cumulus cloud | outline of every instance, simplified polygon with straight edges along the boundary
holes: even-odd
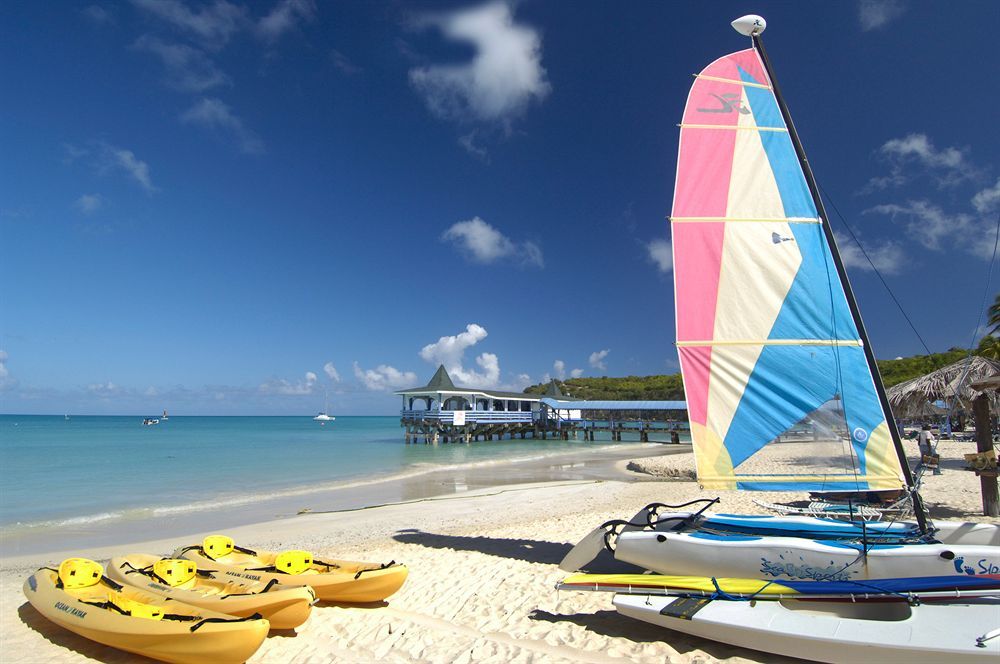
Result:
[[[217,98],[203,98],[179,117],[182,123],[196,125],[228,135],[234,140],[241,152],[248,154],[260,154],[264,152],[264,145],[260,138],[253,132],[245,127],[241,119],[233,113],[229,106]]]
[[[310,21],[315,17],[316,6],[313,0],[281,0],[269,13],[258,21],[255,30],[258,36],[268,42],[274,42],[297,26],[300,21]]]
[[[115,22],[113,14],[103,7],[98,5],[90,5],[81,10],[83,16],[95,25],[102,26],[112,24]]]
[[[116,395],[121,392],[121,388],[109,380],[105,383],[94,383],[87,386],[87,392],[101,398],[108,398]]]
[[[607,367],[604,360],[610,352],[610,349],[603,349],[605,350],[596,351],[590,354],[588,362],[589,361],[590,366],[601,371],[605,371]]]
[[[10,376],[9,370],[7,367],[8,353],[4,350],[0,349],[0,388],[6,387],[8,385],[13,382]]]
[[[884,204],[875,206],[865,211],[867,213],[875,213],[888,215],[894,219],[904,220],[909,235],[917,240],[927,249],[938,250],[943,249],[943,242],[949,239],[953,242],[969,229],[973,221],[969,214],[961,213],[947,213],[938,206],[925,200],[912,200],[904,204]]]
[[[173,89],[184,92],[201,92],[218,86],[231,85],[231,80],[202,50],[184,44],[170,43],[149,35],[144,35],[133,43],[133,49],[155,55],[162,63],[166,72],[166,84]]]
[[[146,13],[199,40],[207,46],[217,48],[226,44],[232,35],[248,24],[245,8],[222,0],[217,0],[194,11],[179,0],[131,0],[135,6]]]
[[[485,352],[474,358],[479,370],[464,367],[464,352],[487,337],[489,333],[482,326],[472,323],[467,326],[465,331],[455,335],[441,336],[437,342],[425,345],[420,352],[421,358],[432,364],[442,364],[456,382],[479,387],[495,388],[499,386],[501,373],[498,356],[492,353]]]
[[[389,365],[380,365],[373,369],[362,369],[356,360],[353,364],[354,376],[370,391],[388,391],[394,389],[402,389],[415,386],[418,377],[412,372],[401,371]]]
[[[307,371],[303,380],[293,383],[283,379],[273,379],[261,384],[258,389],[262,394],[274,394],[292,396],[300,396],[312,394],[318,378],[314,372]]]
[[[324,372],[332,382],[341,382],[341,378],[337,370],[332,362],[327,362],[323,368]]]
[[[887,141],[879,148],[878,153],[890,166],[890,174],[871,178],[862,193],[866,193],[900,186],[910,181],[914,176],[928,176],[940,187],[949,187],[978,176],[979,172],[968,160],[968,150],[950,146],[938,149],[928,136],[922,133],[913,133]]]
[[[472,219],[455,223],[442,234],[442,241],[452,242],[466,258],[475,262],[487,264],[506,258],[511,258],[525,265],[544,267],[544,261],[541,249],[538,245],[530,241],[515,242],[506,236],[493,226],[477,216]]]
[[[573,378],[578,378],[582,376],[584,372],[583,369],[578,368],[574,368],[570,373],[570,377]]]
[[[414,68],[409,73],[410,84],[423,98],[430,111],[441,118],[466,122],[499,123],[508,128],[511,121],[524,113],[531,102],[543,100],[552,90],[541,62],[541,36],[534,28],[515,23],[511,5],[499,0],[476,7],[458,9],[451,12],[422,16],[413,23],[417,28],[436,27],[449,40],[470,45],[474,51],[472,61],[458,65],[437,65]]]
[[[91,215],[100,209],[103,204],[103,198],[98,194],[83,194],[74,203],[74,208],[84,215]]]
[[[981,214],[987,214],[1000,209],[1000,178],[998,178],[996,183],[992,186],[977,192],[972,199],[972,206]]]
[[[887,242],[880,244],[867,243],[864,253],[854,240],[838,232],[835,235],[837,243],[844,265],[848,267],[871,271],[873,263],[878,270],[885,274],[896,274],[902,271],[906,256],[901,246],[895,242]],[[864,255],[865,251],[871,259],[871,264]]]
[[[671,271],[673,266],[672,245],[668,240],[660,239],[655,239],[647,244],[648,257],[656,266],[659,272],[667,273]]]
[[[555,360],[553,364],[553,368],[556,378],[560,380],[564,379],[566,374],[565,369],[565,362],[561,360]]]
[[[859,0],[858,5],[858,17],[863,31],[868,31],[880,28],[902,15],[906,10],[905,4],[900,0]]]
[[[93,157],[93,161],[99,173],[106,173],[112,171],[122,172],[139,185],[146,193],[151,194],[157,191],[151,179],[149,165],[140,159],[130,150],[101,142],[96,142],[97,150]],[[79,150],[70,146],[65,146],[69,155],[71,148],[75,159],[92,154],[88,150]]]

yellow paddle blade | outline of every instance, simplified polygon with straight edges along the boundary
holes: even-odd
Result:
[[[181,559],[162,559],[157,561],[153,565],[153,572],[159,579],[167,583],[169,586],[174,587],[181,585],[195,577],[196,571],[196,566],[194,562]]]
[[[300,574],[311,568],[313,562],[313,558],[310,552],[299,550],[291,550],[280,553],[276,558],[274,563],[277,571],[289,574]]]
[[[162,607],[142,603],[128,598],[116,592],[111,592],[108,596],[108,600],[122,611],[131,616],[141,618],[153,620],[161,620],[164,615],[164,611]]]
[[[575,574],[564,579],[557,587],[565,589],[595,589],[612,591],[618,588],[624,589],[635,588],[666,589],[708,592],[721,590],[726,593],[737,595],[786,595],[799,593],[795,589],[776,583],[757,579],[735,578],[715,578],[707,577],[640,574]]]
[[[83,588],[95,585],[100,582],[104,572],[103,568],[98,562],[83,558],[70,558],[65,560],[60,564],[58,574],[65,589],[72,589]]]
[[[233,539],[227,536],[221,535],[210,535],[203,540],[202,547],[203,551],[208,558],[215,560],[230,554],[234,549],[235,545]]]

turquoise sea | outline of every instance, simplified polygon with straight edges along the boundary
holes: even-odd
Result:
[[[633,455],[636,444],[605,441],[518,440],[432,445],[405,445],[398,417],[341,417],[322,426],[308,417],[172,417],[156,426],[143,426],[140,416],[36,416],[0,415],[0,530],[4,535],[3,550],[25,551],[32,539],[52,544],[54,535],[86,544],[121,536],[121,529],[153,530],[233,525],[285,516],[303,505],[315,509],[346,509],[496,484],[553,479],[593,478],[594,462]]]

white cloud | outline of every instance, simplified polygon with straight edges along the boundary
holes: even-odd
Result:
[[[647,248],[650,260],[654,263],[659,271],[664,273],[671,272],[673,265],[672,246],[668,240],[660,239],[655,239],[648,243]]]
[[[570,373],[571,378],[578,378],[582,376],[584,372],[583,369],[578,368],[574,368]]]
[[[878,152],[890,165],[890,175],[871,178],[863,193],[899,186],[908,182],[914,174],[929,176],[940,187],[953,186],[977,176],[980,172],[968,161],[967,150],[950,146],[938,149],[925,133],[912,133],[903,137],[889,140],[880,147]]]
[[[471,61],[461,65],[438,65],[415,68],[409,72],[410,82],[422,97],[432,113],[445,119],[499,123],[508,128],[510,121],[523,113],[531,102],[544,100],[551,88],[541,63],[541,36],[531,27],[515,24],[512,9],[506,2],[494,1],[477,7],[457,9],[451,12],[424,16],[417,20],[416,27],[435,26],[450,40],[471,45],[475,52]]]
[[[881,244],[866,243],[865,250],[877,269],[883,274],[898,274],[904,266],[906,256],[901,246],[895,242],[886,242]],[[845,266],[870,271],[872,267],[855,241],[847,236],[837,232],[835,236],[842,259]]]
[[[9,370],[7,367],[8,353],[0,348],[0,388],[7,386],[11,381]]]
[[[465,351],[487,337],[489,333],[482,326],[474,323],[467,325],[465,332],[454,335],[440,337],[438,341],[424,346],[420,352],[421,358],[432,364],[442,364],[457,383],[478,387],[495,388],[500,384],[500,368],[498,356],[492,353],[484,352],[474,359],[480,370],[463,367],[463,362]]]
[[[488,264],[504,258],[512,258],[519,261],[523,264],[544,267],[544,261],[541,249],[535,243],[528,241],[516,242],[507,237],[494,227],[477,216],[472,219],[455,223],[442,234],[442,241],[452,241],[468,259],[479,263]]]
[[[221,85],[231,85],[231,79],[216,66],[214,62],[201,50],[184,44],[167,43],[156,37],[144,35],[134,42],[133,49],[150,53],[160,59],[166,71],[166,84],[173,89],[185,92],[201,92]]]
[[[607,370],[607,367],[603,360],[605,359],[610,352],[610,349],[603,349],[605,350],[596,351],[590,354],[589,359],[589,364],[594,368],[603,371]]]
[[[142,393],[146,396],[151,397],[159,396],[159,392],[156,387],[151,385]]]
[[[980,214],[987,214],[1000,208],[1000,178],[998,178],[996,183],[992,186],[982,190],[975,194],[972,199],[973,206]]]
[[[292,383],[284,379],[273,379],[260,385],[258,389],[260,393],[269,394],[275,394],[293,396],[300,396],[312,394],[318,378],[314,372],[307,371],[303,380]]]
[[[90,5],[80,11],[89,21],[98,26],[102,26],[111,24],[115,22],[114,16],[106,9],[98,5]]]
[[[158,190],[152,183],[148,164],[140,159],[130,150],[99,142],[100,153],[97,157],[97,167],[100,172],[106,172],[110,170],[121,170],[137,183],[148,193],[153,193]],[[87,154],[86,150],[83,154]]]
[[[273,42],[296,27],[299,21],[308,21],[315,18],[316,6],[313,0],[280,0],[268,15],[259,20],[256,27],[256,34],[266,41]]]
[[[215,48],[223,46],[231,36],[247,24],[246,10],[242,7],[222,0],[217,0],[194,11],[178,0],[132,0],[133,5],[184,32],[199,39],[207,46]]]
[[[121,393],[121,388],[117,385],[110,381],[103,383],[99,383],[89,384],[86,388],[88,392],[101,398],[107,398],[115,395]]]
[[[233,113],[228,105],[216,98],[203,98],[180,116],[181,122],[200,126],[228,134],[235,140],[241,152],[248,154],[259,154],[264,152],[264,144],[256,134],[245,127],[241,119]]]
[[[331,61],[338,70],[347,75],[355,75],[363,70],[353,62],[343,53],[335,49],[330,52]]]
[[[354,375],[368,390],[377,391],[387,391],[393,389],[402,389],[414,386],[417,382],[417,377],[415,373],[401,371],[389,365],[380,365],[373,369],[362,369],[358,363],[354,361],[353,366]]]
[[[928,249],[939,250],[943,248],[942,241],[951,240],[950,244],[956,242],[964,232],[968,230],[972,222],[971,216],[964,213],[948,214],[939,207],[925,200],[911,201],[904,205],[896,204],[884,204],[876,206],[865,211],[888,215],[894,219],[901,218],[906,221],[906,228],[910,235]]]
[[[323,369],[325,373],[329,379],[335,382],[341,382],[341,378],[337,370],[332,362],[328,362],[324,365]]]
[[[556,360],[553,364],[553,368],[555,373],[555,377],[560,380],[564,379],[566,374],[565,369],[565,362],[561,360]]]
[[[858,17],[863,31],[869,31],[883,26],[902,15],[906,10],[905,4],[900,0],[859,0],[858,7]]]
[[[103,204],[103,198],[98,194],[83,194],[74,203],[74,208],[85,215],[91,215],[100,209]]]

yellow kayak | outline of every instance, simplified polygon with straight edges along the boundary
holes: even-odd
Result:
[[[119,584],[103,575],[103,568],[96,562],[79,558],[64,560],[58,570],[43,567],[25,581],[23,591],[31,605],[49,620],[79,635],[105,645],[158,660],[188,664],[223,664],[244,662],[255,653],[269,632],[269,622],[257,615],[246,618],[238,618],[178,602],[132,587]]]
[[[115,581],[142,589],[153,594],[195,606],[235,616],[246,617],[258,612],[269,621],[271,629],[293,629],[306,621],[317,598],[313,590],[307,585],[286,585],[275,582],[237,581],[227,578],[215,579],[216,572],[199,570],[194,561],[169,559],[147,554],[130,554],[110,559],[107,572],[109,577]]]
[[[237,581],[269,582],[276,579],[279,583],[294,585],[305,584],[311,586],[320,600],[363,603],[381,601],[398,591],[408,576],[407,566],[391,562],[383,564],[338,560],[316,561],[309,552],[295,550],[282,552],[259,551],[236,546],[230,537],[214,535],[206,538],[202,543],[180,548],[173,553],[173,557],[194,561],[199,569],[219,571],[215,578],[227,577]]]

